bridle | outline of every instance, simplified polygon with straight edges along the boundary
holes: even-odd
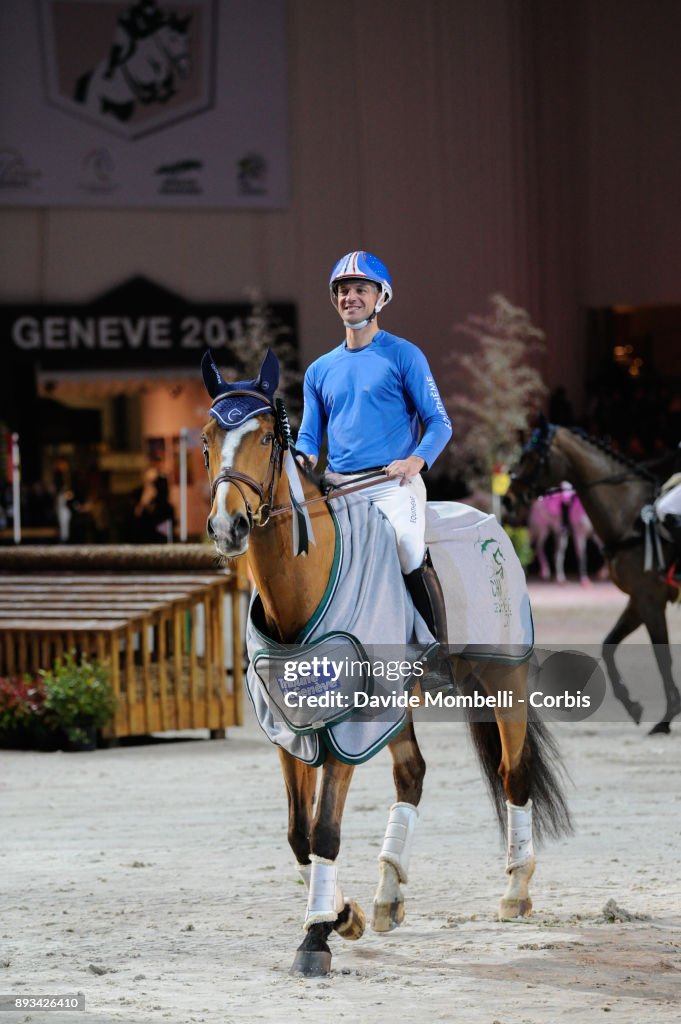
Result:
[[[522,500],[528,503],[534,500],[541,494],[547,494],[561,490],[560,487],[545,489],[537,485],[537,481],[544,471],[548,471],[549,454],[551,445],[556,432],[556,426],[551,423],[543,433],[532,438],[524,450],[523,455],[530,452],[536,453],[538,457],[530,475],[525,478],[520,478],[515,471],[511,471],[511,486],[515,483],[521,484],[523,488]]]
[[[210,480],[208,441],[203,437],[203,458],[209,477],[211,492],[211,507],[214,503],[218,486],[222,483],[233,483],[243,500],[250,530],[255,526],[263,527],[274,517],[320,502],[326,502],[336,496],[349,494],[377,483],[377,477],[385,478],[385,470],[372,470],[356,476],[348,482],[327,487],[319,495],[299,501],[277,506],[273,506],[273,496],[277,480],[281,473],[285,453],[290,450],[294,457],[298,454],[292,441],[289,420],[283,401],[278,397],[273,401],[260,392],[246,389],[239,389],[219,394],[211,404],[211,408],[223,399],[241,396],[256,398],[269,409],[275,420],[275,427],[266,479],[261,483],[250,475],[232,468],[223,469],[214,479]],[[241,485],[248,487],[258,496],[259,504],[254,511]]]
[[[269,408],[275,420],[275,427],[268,468],[269,479],[259,482],[252,476],[232,468],[223,469],[210,483],[211,489],[211,505],[214,504],[218,486],[222,483],[233,483],[243,499],[250,530],[255,526],[265,526],[273,513],[288,510],[292,506],[287,506],[276,509],[272,509],[273,495],[278,473],[281,473],[283,455],[288,439],[282,426],[281,408],[277,406],[260,392],[242,389],[221,393],[211,402],[211,408],[226,397],[235,397],[239,396],[257,398],[261,403]],[[260,501],[257,507],[254,511],[244,491],[244,485],[256,493]],[[203,452],[204,462],[210,478],[208,444],[204,437],[203,442]],[[286,418],[286,430],[289,423]]]

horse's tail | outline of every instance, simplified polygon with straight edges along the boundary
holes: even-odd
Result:
[[[531,705],[528,709],[527,731],[523,756],[528,766],[529,796],[533,802],[533,818],[534,836],[539,841],[543,838],[555,838],[572,832],[572,824],[565,793],[564,781],[565,771],[560,753],[555,741]],[[471,735],[502,831],[506,829],[506,797],[499,771],[502,753],[500,733],[495,721],[476,721],[471,719],[468,723]]]

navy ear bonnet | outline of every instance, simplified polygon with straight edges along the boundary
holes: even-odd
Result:
[[[548,422],[543,413],[540,413],[538,419],[538,425],[533,432],[526,446],[527,451],[542,450],[548,448],[556,431],[556,426]]]
[[[209,350],[203,355],[201,367],[204,383],[213,401],[209,414],[222,429],[228,430],[236,428],[251,418],[266,412],[274,413],[273,403],[275,394],[279,381],[279,363],[273,352],[268,350],[257,377],[252,380],[228,383],[223,378]],[[244,390],[252,394],[243,394]]]

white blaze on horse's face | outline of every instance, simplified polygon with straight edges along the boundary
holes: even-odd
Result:
[[[237,489],[226,480],[218,484],[208,521],[208,533],[213,539],[220,553],[228,557],[235,557],[247,551],[250,528],[243,500]],[[252,418],[233,430],[225,431],[222,441],[218,471],[212,475],[216,477],[225,470],[235,468],[236,455],[245,437],[259,428],[258,419]],[[231,512],[228,507],[231,492],[235,492],[235,507]],[[257,497],[254,493],[253,499],[257,505]],[[216,431],[216,436],[224,432]]]

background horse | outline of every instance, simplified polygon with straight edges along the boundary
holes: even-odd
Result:
[[[95,113],[110,115],[123,123],[133,118],[137,105],[164,104],[178,92],[177,79],[187,78],[191,67],[188,32],[191,15],[181,18],[163,13],[152,4],[136,18],[129,15],[120,19],[116,37],[108,57],[78,78],[73,98]]]
[[[617,646],[642,623],[647,629],[663,681],[666,704],[664,717],[651,729],[651,733],[669,733],[671,720],[681,712],[681,697],[673,679],[665,611],[667,602],[677,599],[678,588],[670,585],[660,569],[645,570],[644,532],[637,526],[642,508],[652,503],[660,483],[649,470],[634,463],[595,438],[588,437],[578,430],[552,425],[542,420],[513,470],[508,498],[528,504],[539,494],[567,480],[574,486],[604,546],[603,550],[612,580],[629,598],[627,605],[603,643],[602,654],[616,696],[636,723],[640,722],[643,711],[641,704],[632,700],[616,666],[615,653]]]
[[[553,555],[556,582],[565,583],[565,559],[569,541],[572,538],[580,583],[589,584],[587,557],[588,540],[592,540],[601,551],[602,546],[576,492],[569,486],[552,494],[541,496],[532,503],[528,515],[528,529],[531,543],[539,564],[541,580],[551,580],[551,569],[546,550],[549,539],[553,539]]]
[[[279,379],[276,358],[269,352],[257,379],[230,385],[224,381],[208,353],[203,359],[204,380],[213,400],[213,417],[204,429],[204,453],[211,483],[211,506],[207,529],[219,553],[226,558],[247,555],[269,636],[283,644],[293,643],[318,610],[331,576],[337,530],[326,499],[313,479],[305,477],[302,486],[316,540],[305,558],[294,555],[291,524],[291,487],[298,473],[284,454],[289,442],[285,413],[272,399]],[[539,721],[527,722],[524,703],[510,711],[495,708],[495,720],[470,723],[473,740],[499,816],[508,820],[507,864],[508,884],[498,911],[503,919],[527,916],[532,908],[528,885],[534,870],[532,809],[535,829],[556,835],[569,830],[569,817],[561,789],[551,765],[556,750]],[[334,928],[344,938],[359,939],[364,929],[364,913],[354,901],[344,899],[338,883],[336,860],[339,854],[341,819],[354,767],[327,752],[319,769],[278,748],[289,804],[288,839],[307,890],[306,933],[291,970],[304,975],[327,974],[332,956],[327,941]],[[426,767],[410,719],[390,743],[396,794],[379,859],[379,880],[374,901],[373,928],[380,932],[400,925],[405,915],[401,885],[407,881],[409,856]],[[486,691],[508,690],[525,698],[527,665],[516,667],[490,665],[478,671]],[[474,666],[467,665],[463,674],[469,674]]]

